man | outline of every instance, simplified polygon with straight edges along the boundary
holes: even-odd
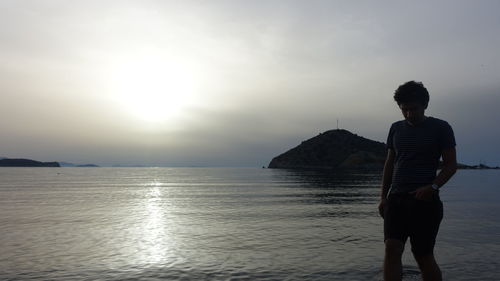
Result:
[[[443,214],[443,207],[439,195],[439,190],[453,175],[456,171],[456,159],[455,140],[453,130],[446,121],[424,115],[429,102],[429,93],[422,83],[411,81],[402,85],[395,91],[394,98],[402,112],[404,120],[393,123],[390,129],[387,142],[388,151],[383,174],[379,211],[384,220],[385,257],[384,262],[384,281],[402,280],[402,264],[401,260],[406,240],[410,237],[411,249],[420,269],[424,281],[442,281],[441,271],[435,260],[433,251],[439,227]],[[441,156],[443,161],[443,165],[440,172],[436,175]]]

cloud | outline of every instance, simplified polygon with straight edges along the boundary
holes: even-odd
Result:
[[[494,110],[499,101],[496,97],[500,79],[499,38],[500,19],[496,13],[500,5],[495,2],[474,3],[463,1],[404,3],[396,2],[388,3],[332,1],[221,1],[208,3],[203,1],[89,1],[74,3],[63,1],[3,1],[0,5],[0,87],[2,98],[0,105],[0,129],[6,136],[1,144],[8,154],[34,155],[52,161],[54,156],[104,163],[132,162],[197,165],[257,165],[320,132],[335,128],[339,118],[341,127],[370,138],[384,142],[389,124],[401,117],[392,99],[393,90],[407,80],[422,80],[431,92],[430,114],[450,121],[456,130],[463,161],[471,161],[480,154],[493,163],[498,135],[491,127],[499,121]],[[197,69],[201,85],[195,104],[185,110],[185,116],[165,122],[145,123],[120,110],[109,96],[110,71],[128,57],[139,57],[144,55],[168,57]]]

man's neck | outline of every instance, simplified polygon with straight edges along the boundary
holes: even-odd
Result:
[[[407,120],[407,123],[412,126],[416,126],[420,124],[426,120],[427,118],[427,116],[423,116],[422,118],[417,121],[413,122]]]

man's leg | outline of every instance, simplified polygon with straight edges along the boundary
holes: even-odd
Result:
[[[384,270],[384,281],[398,281],[402,280],[402,256],[404,249],[404,244],[402,241],[394,239],[387,239],[385,242],[385,247]]]
[[[414,255],[415,259],[417,262],[421,271],[423,280],[426,281],[442,281],[442,275],[439,267],[436,262],[433,254],[432,254],[424,256],[420,256]]]
[[[414,221],[414,225],[413,234],[410,238],[413,254],[422,274],[423,281],[442,281],[442,274],[440,269],[435,260],[434,254],[434,248],[441,221],[443,217],[443,209],[442,202],[437,198],[432,202],[424,202],[418,201],[415,220]]]

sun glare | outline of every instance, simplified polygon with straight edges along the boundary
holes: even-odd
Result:
[[[135,117],[148,122],[163,122],[180,116],[183,112],[194,100],[194,96],[196,89],[196,81],[193,69],[189,69],[187,65],[175,60],[154,56],[146,56],[148,57],[130,58],[122,60],[114,65],[112,72],[112,87],[111,91],[114,99],[121,107],[125,111]]]

